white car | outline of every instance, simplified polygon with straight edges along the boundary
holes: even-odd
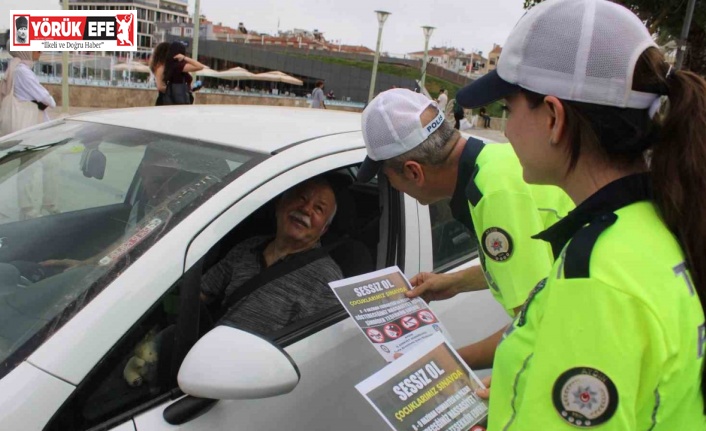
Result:
[[[0,430],[325,430],[384,430],[386,425],[353,386],[387,365],[341,307],[335,307],[287,327],[266,339],[227,326],[212,328],[199,297],[201,275],[239,241],[252,235],[275,232],[271,222],[272,201],[285,190],[311,177],[328,172],[344,180],[349,202],[341,203],[331,231],[347,244],[339,253],[330,252],[346,275],[397,264],[409,278],[421,271],[445,272],[478,263],[470,235],[452,218],[446,202],[426,207],[390,188],[384,178],[366,185],[353,182],[357,166],[365,157],[359,114],[332,111],[250,106],[192,106],[99,111],[41,125],[0,139]],[[487,291],[464,294],[432,305],[458,347],[491,335],[510,320]],[[147,161],[166,154],[147,177]]]

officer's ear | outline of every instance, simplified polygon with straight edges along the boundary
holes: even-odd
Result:
[[[418,186],[423,185],[425,178],[424,171],[421,165],[415,161],[411,160],[405,162],[403,166],[403,174],[406,180],[411,182]]]
[[[553,96],[546,96],[544,99],[544,104],[549,114],[547,120],[547,126],[550,136],[550,142],[557,144],[561,142],[566,126],[566,112],[562,103],[559,99]]]

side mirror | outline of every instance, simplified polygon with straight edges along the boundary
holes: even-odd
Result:
[[[88,178],[95,178],[100,180],[103,179],[106,167],[106,157],[98,148],[85,148],[80,161],[80,166],[84,176]]]
[[[296,365],[287,353],[268,341],[247,332],[227,326],[218,326],[209,332],[194,345],[185,358],[178,373],[178,385],[184,393],[200,398],[219,399],[251,399],[271,397],[288,393],[294,389],[300,380],[300,374]]]

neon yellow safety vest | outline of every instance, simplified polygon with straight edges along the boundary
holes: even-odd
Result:
[[[450,204],[455,218],[476,234],[481,262],[491,292],[497,301],[503,306],[510,316],[514,316],[514,308],[521,306],[534,286],[548,274],[554,260],[550,246],[542,241],[533,240],[532,236],[553,224],[574,207],[573,202],[560,188],[552,186],[530,186],[522,178],[522,168],[510,144],[485,144],[477,139],[469,138],[460,159],[456,189]]]
[[[651,200],[651,181],[647,174],[624,177],[604,187],[558,223],[537,237],[551,242],[554,251],[561,253],[547,279],[536,286],[497,349],[494,362],[488,431],[550,430],[555,431],[589,428],[602,431],[650,430],[655,431],[705,430],[704,401],[700,390],[706,337],[703,309],[684,263],[684,254],[677,240],[664,224]]]

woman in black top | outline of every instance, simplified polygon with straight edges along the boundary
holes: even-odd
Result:
[[[190,88],[192,80],[190,73],[196,72],[201,70],[206,66],[195,60],[185,56],[185,46],[179,42],[173,42],[169,45],[164,64],[156,66],[155,71],[155,75],[158,91],[161,93],[156,104],[161,105],[172,104],[164,96],[168,89],[168,85],[179,84],[186,84],[186,88]]]

